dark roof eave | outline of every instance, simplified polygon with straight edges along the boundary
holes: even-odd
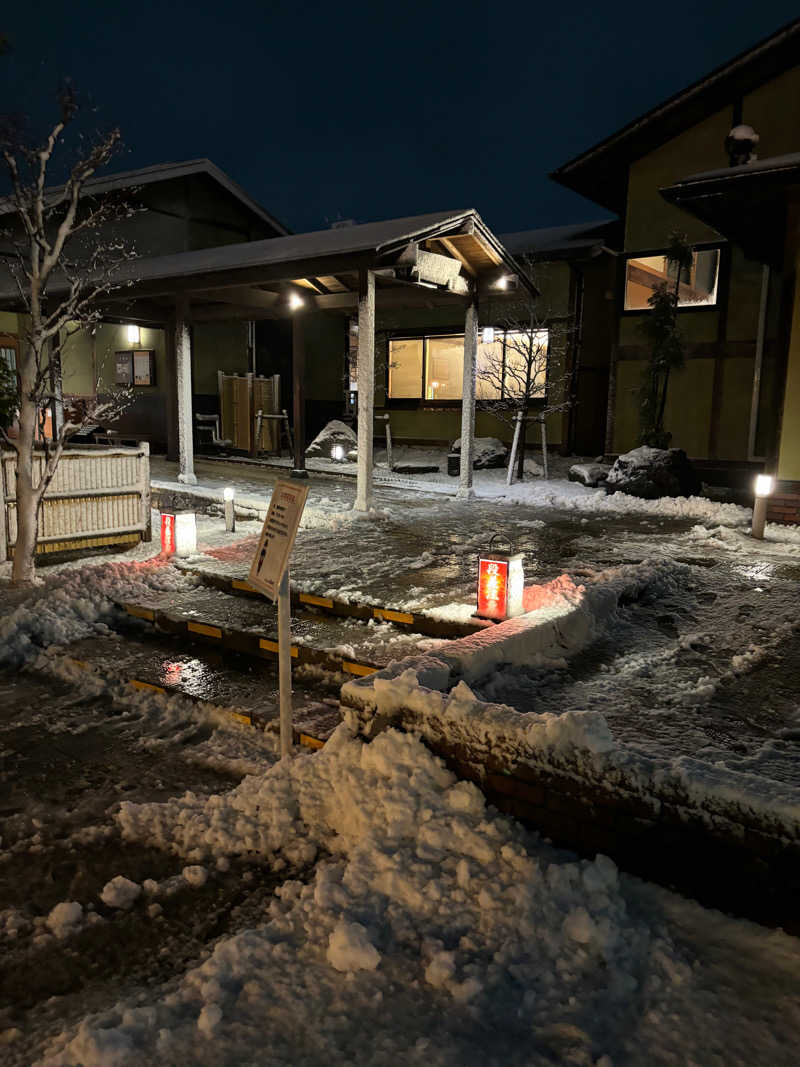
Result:
[[[741,53],[556,169],[548,174],[551,179],[603,206],[617,212],[623,209],[626,195],[624,185],[628,165],[684,128],[728,103],[733,87],[738,97],[781,71],[797,64],[798,45],[800,41],[800,19],[795,19],[751,48]]]

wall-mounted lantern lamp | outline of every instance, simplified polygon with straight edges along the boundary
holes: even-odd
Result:
[[[141,343],[141,339],[140,326],[133,324],[127,325],[127,340],[129,344],[138,345]]]

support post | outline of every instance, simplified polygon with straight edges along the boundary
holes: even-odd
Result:
[[[191,342],[188,299],[179,296],[176,300],[174,332],[176,388],[177,395],[179,471],[177,480],[184,484],[195,485],[197,481],[194,470],[193,435]]]
[[[477,297],[473,296],[466,307],[465,322],[463,367],[460,466],[460,479],[457,497],[463,499],[474,498],[473,475],[475,425],[476,370],[477,362],[478,330],[478,318]]]
[[[291,757],[292,747],[292,695],[290,589],[289,567],[287,563],[279,585],[278,596],[278,640],[280,739],[281,757]]]
[[[385,417],[385,423],[386,427],[385,434],[386,438],[387,460],[387,466],[390,473],[393,469],[393,447],[390,420],[388,413]]]
[[[541,431],[541,439],[543,463],[543,480],[549,480],[548,453],[546,425],[546,420],[543,416],[540,423]]]
[[[290,477],[300,479],[309,478],[305,465],[305,399],[304,392],[305,370],[305,337],[301,312],[295,312],[292,321],[292,360],[293,376],[294,464]]]
[[[358,335],[357,371],[358,389],[358,465],[355,510],[368,512],[372,503],[373,472],[374,366],[375,332],[375,276],[373,271],[362,268],[359,272]]]
[[[511,486],[513,479],[513,475],[519,444],[520,435],[524,414],[522,411],[517,411],[515,418],[515,425],[510,456],[509,457],[506,480],[506,485]]]

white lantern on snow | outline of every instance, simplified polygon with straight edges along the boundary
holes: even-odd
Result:
[[[175,518],[175,552],[178,557],[186,558],[196,553],[197,547],[196,517],[194,512],[185,511],[176,513]]]
[[[339,443],[333,443],[331,450],[331,460],[334,462],[344,462],[345,458],[345,449],[343,444]]]
[[[754,490],[755,497],[751,530],[751,536],[756,539],[763,539],[767,513],[767,498],[774,492],[775,480],[770,474],[758,474],[755,481]]]

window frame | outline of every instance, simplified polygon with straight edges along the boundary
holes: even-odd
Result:
[[[677,306],[677,314],[692,313],[711,313],[720,311],[727,294],[723,294],[723,285],[727,285],[728,272],[726,268],[728,259],[727,254],[729,243],[723,240],[691,243],[691,252],[697,252],[718,250],[716,299],[714,303],[704,304],[686,304]],[[620,275],[620,294],[619,298],[620,316],[625,317],[648,315],[653,311],[651,307],[635,308],[625,308],[625,301],[627,282],[627,263],[632,260],[665,255],[667,249],[662,246],[623,253]]]
[[[422,407],[436,409],[460,408],[462,404],[462,397],[451,399],[426,399],[425,392],[428,363],[428,341],[432,339],[441,339],[459,337],[463,339],[464,333],[443,328],[439,331],[432,331],[421,328],[393,332],[387,335],[387,349],[385,391],[385,406],[408,410]],[[420,394],[419,398],[401,397],[390,397],[391,343],[395,341],[413,341],[423,342],[420,384]],[[476,398],[476,405],[496,402],[505,398],[506,350],[506,335],[515,331],[503,326],[494,326],[495,332],[503,334],[503,389],[499,397],[487,398]],[[548,395],[550,366],[549,339],[550,330],[548,326],[542,326],[542,332],[548,333],[548,352],[543,395],[531,398],[532,403],[546,404]],[[480,334],[485,325],[480,325],[478,329],[480,345]]]

